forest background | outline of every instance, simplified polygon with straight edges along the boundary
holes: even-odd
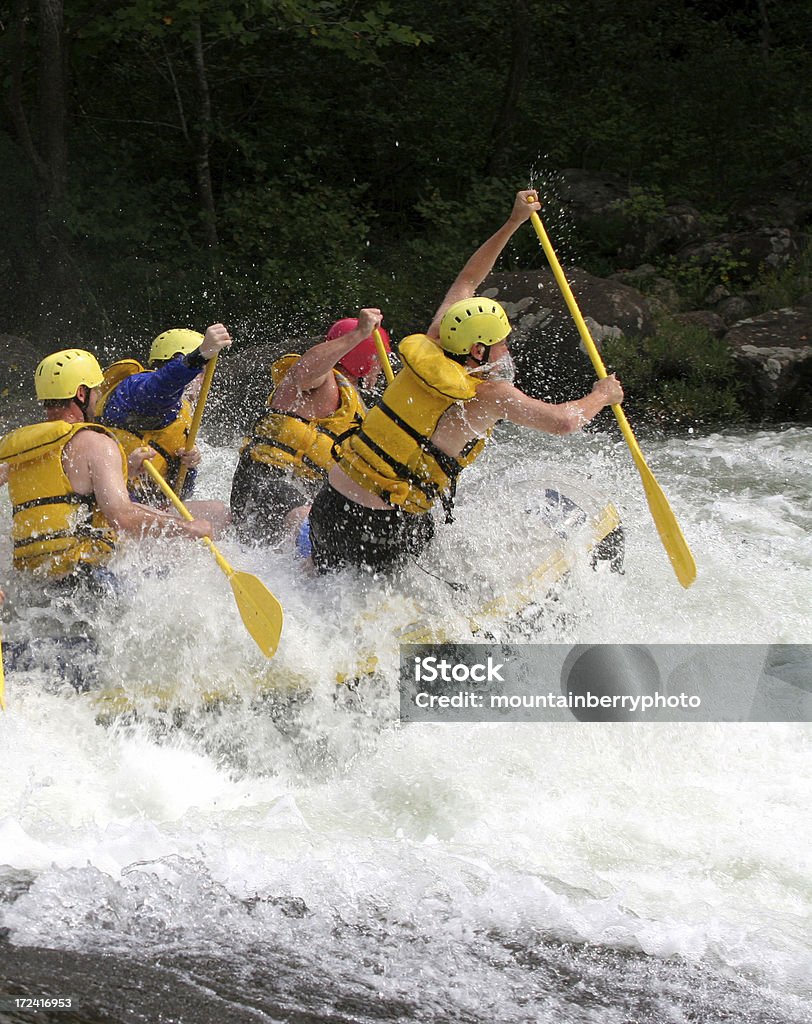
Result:
[[[807,0],[578,0],[511,0],[498,8],[488,2],[283,0],[0,0],[3,108],[0,112],[0,273],[3,283],[0,332],[121,354],[143,354],[149,339],[168,326],[226,321],[242,346],[297,332],[320,333],[325,323],[367,304],[381,306],[397,338],[424,326],[468,253],[504,220],[517,188],[538,187],[561,258],[605,276],[616,269],[611,241],[596,231],[580,236],[560,219],[556,178],[565,167],[610,173],[628,181],[640,216],[656,217],[666,201],[690,203],[718,225],[750,194],[761,192],[778,170],[812,154],[811,20]],[[501,269],[542,267],[544,259],[531,228],[515,237]],[[809,255],[802,253],[796,271],[808,275]]]

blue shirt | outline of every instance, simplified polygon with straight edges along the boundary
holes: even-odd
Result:
[[[123,380],[109,396],[99,421],[103,425],[125,429],[135,432],[158,430],[168,426],[178,417],[185,388],[201,373],[201,366],[189,367],[184,356],[178,356],[155,370],[133,374]],[[190,469],[186,476],[182,497],[188,497],[193,491],[197,473],[196,469]]]
[[[184,389],[197,377],[201,370],[199,366],[189,367],[184,356],[179,356],[155,370],[130,375],[117,386],[107,400],[100,421],[103,425],[140,431],[161,429],[169,425],[179,416]]]

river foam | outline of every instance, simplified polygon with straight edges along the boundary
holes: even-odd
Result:
[[[265,1019],[280,1019],[280,1006],[349,1020],[586,1021],[725,1019],[798,1024],[812,1019],[810,728],[809,724],[553,724],[398,725],[395,696],[396,627],[427,614],[464,641],[472,638],[466,594],[414,567],[401,590],[381,582],[303,576],[286,552],[267,553],[222,543],[237,567],[261,574],[287,611],[283,645],[269,666],[246,637],[222,575],[204,549],[163,547],[121,563],[131,589],[121,607],[100,613],[108,637],[102,676],[135,692],[138,681],[175,685],[174,709],[100,723],[91,698],[60,687],[45,669],[8,677],[8,713],[0,718],[4,783],[0,791],[0,865],[8,901],[0,905],[0,925],[15,946],[114,955],[140,968],[147,1001],[156,957],[187,984],[212,988],[235,1006],[252,992]],[[509,437],[462,480],[457,519],[424,567],[452,582],[475,577],[479,590],[497,590],[502,566],[526,556],[533,543],[532,493],[548,479],[573,474],[603,488],[620,508],[628,538],[625,576],[579,569],[550,597],[539,592],[533,615],[501,627],[504,639],[558,642],[802,643],[809,638],[809,471],[812,430],[789,430],[649,441],[643,448],[682,525],[700,567],[695,587],[683,592],[664,557],[626,449],[600,435],[531,444]],[[367,692],[336,695],[335,670],[369,647],[380,652],[379,672]],[[248,699],[257,680],[304,680],[314,695],[289,710]],[[203,497],[225,494],[235,451],[210,448]],[[205,711],[194,696],[213,683],[243,699]]]

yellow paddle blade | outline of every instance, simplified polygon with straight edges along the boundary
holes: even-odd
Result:
[[[681,585],[686,588],[690,587],[696,579],[697,571],[695,561],[668,501],[654,475],[647,464],[622,408],[618,406],[611,406],[630,451],[634,462],[638,470],[652,517],[664,548]]]
[[[250,634],[266,657],[272,657],[278,646],[283,623],[283,614],[281,604],[259,579],[247,573],[235,571],[208,536],[202,539],[213,554],[218,565],[229,580],[244,624]],[[193,519],[190,512],[150,461],[146,460],[143,464],[150,476],[187,522]]]
[[[697,571],[695,561],[673,512],[663,492],[653,474],[645,463],[637,463],[647,502],[659,536],[680,584],[685,588],[690,587],[696,579]]]
[[[269,658],[273,656],[278,646],[283,624],[283,611],[279,601],[258,578],[246,572],[234,571],[228,578],[244,625],[264,655]]]

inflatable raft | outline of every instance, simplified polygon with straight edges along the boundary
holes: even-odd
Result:
[[[499,528],[500,546],[491,559],[483,556],[463,579],[451,580],[451,574],[461,575],[459,566],[444,564],[441,552],[435,560],[430,551],[422,560],[427,582],[420,593],[409,593],[407,583],[401,593],[352,618],[348,635],[357,639],[350,656],[344,651],[331,662],[327,651],[320,653],[320,664],[328,663],[328,674],[337,685],[359,684],[396,663],[399,644],[473,642],[494,638],[532,640],[528,632],[528,610],[538,605],[540,615],[545,614],[544,599],[576,564],[602,565],[620,571],[623,559],[623,538],[619,515],[613,504],[581,483],[566,481],[539,487],[538,480],[511,480],[510,493],[514,513],[511,528]],[[110,685],[109,672],[96,672],[97,664],[109,667],[118,651],[105,649],[109,641],[82,630],[80,637],[9,639],[4,643],[4,663],[12,686],[17,672],[44,674],[50,686],[64,686],[88,695],[105,718],[127,713],[139,707],[177,707],[179,701],[210,705],[246,696],[246,685],[223,685],[229,669],[228,651],[219,649],[224,664],[212,666],[212,682],[200,687],[172,683],[169,660],[165,679],[138,684],[129,679]],[[285,642],[301,644],[306,622],[283,632],[279,654],[265,664],[250,682],[251,695],[260,699],[306,693],[312,684],[305,670],[291,669],[290,660],[284,657]],[[438,611],[438,587],[448,601],[446,587],[454,588],[455,623]],[[462,537],[467,529],[464,509],[450,536]],[[364,586],[357,576],[347,575],[348,586]],[[521,627],[511,634],[511,621],[521,619]],[[318,580],[311,577],[309,587],[318,590]]]

